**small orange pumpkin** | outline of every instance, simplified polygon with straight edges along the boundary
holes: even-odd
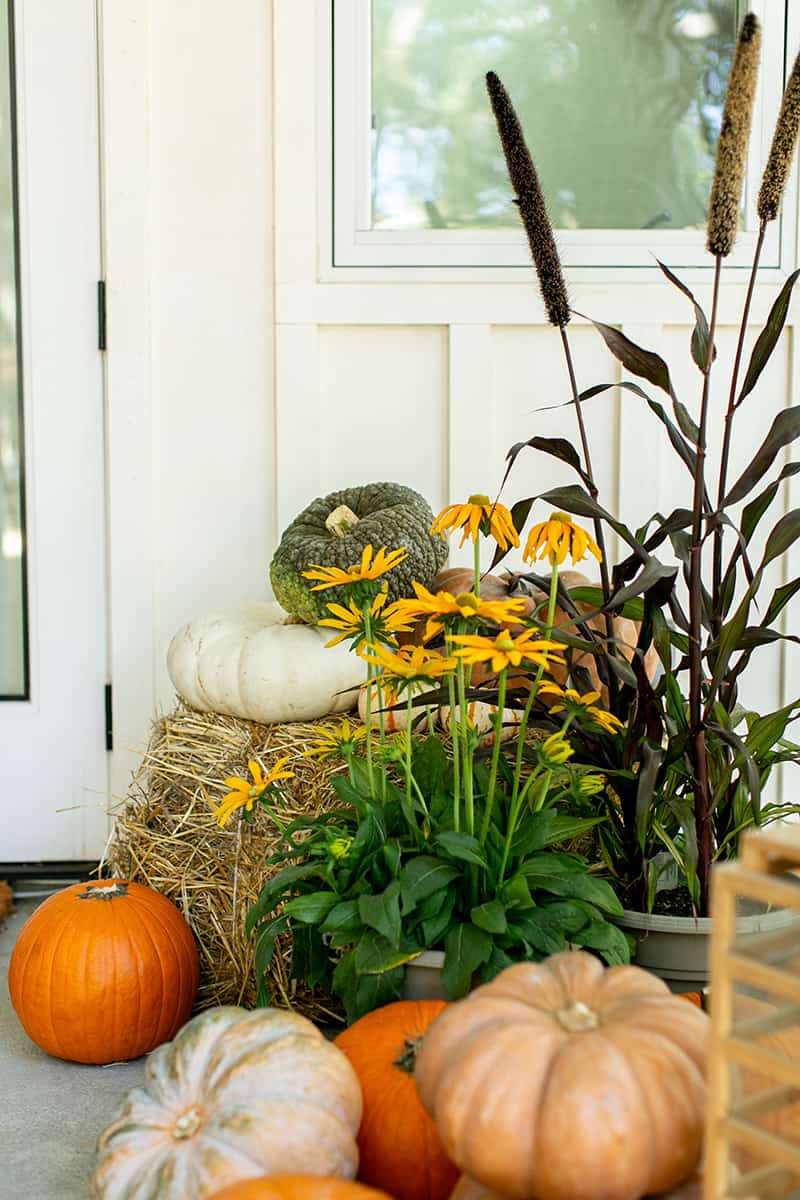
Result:
[[[360,1159],[359,1178],[371,1185],[388,1190],[398,1200],[446,1200],[459,1173],[444,1151],[434,1123],[421,1105],[414,1078],[416,1055],[422,1038],[447,1005],[441,1000],[395,1002],[368,1013],[336,1038],[335,1043],[349,1059],[360,1081],[364,1102],[364,1114],[358,1136]]]
[[[22,927],[11,955],[8,982],[12,1003],[25,1032],[41,1049],[56,1057],[86,1064],[100,1064],[136,1058],[171,1040],[190,1015],[199,982],[199,959],[192,932],[177,908],[160,893],[136,883],[117,879],[75,884],[46,899]]]
[[[425,1036],[417,1058],[416,1080],[422,1102],[435,1121],[446,1152],[471,1178],[514,1200],[595,1200],[628,1200],[668,1191],[690,1176],[700,1161],[704,1120],[708,1015],[672,994],[661,980],[638,967],[607,967],[586,952],[574,951],[556,955],[542,962],[513,965],[462,1000],[449,1006]]]
[[[209,1200],[393,1200],[385,1193],[355,1182],[334,1178],[322,1178],[318,1176],[296,1175],[275,1175],[245,1180],[217,1192]]]

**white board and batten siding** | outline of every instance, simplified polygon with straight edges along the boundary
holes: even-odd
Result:
[[[108,357],[112,656],[117,747],[113,792],[119,797],[147,739],[151,714],[174,703],[164,660],[171,634],[191,616],[246,598],[267,598],[267,567],[281,530],[310,499],[339,487],[386,478],[405,482],[425,494],[434,508],[499,485],[509,445],[534,434],[574,436],[570,409],[538,410],[567,400],[567,383],[558,335],[545,323],[532,269],[332,269],[331,264],[331,98],[327,0],[241,0],[221,19],[213,0],[162,6],[154,0],[117,0],[103,6],[106,225],[109,331]],[[596,477],[606,506],[634,521],[688,499],[687,482],[656,421],[639,399],[615,390],[586,405]],[[668,357],[680,395],[696,410],[700,377],[688,358],[691,306],[654,270],[569,272],[573,307],[613,325]],[[794,339],[800,304],[794,301],[785,335],[755,398],[740,411],[739,456],[755,449],[775,412],[800,394]],[[570,332],[580,387],[622,378],[592,327],[576,318]],[[572,480],[557,462],[525,451],[508,483],[507,501]],[[760,671],[759,702],[770,706],[800,690],[800,659],[793,647]],[[722,288],[720,358],[730,356],[742,295],[740,279]],[[764,317],[787,271],[769,270],[754,299],[753,325]],[[710,273],[694,270],[687,278],[707,305]],[[724,405],[724,371],[717,372],[713,401],[715,428]],[[800,505],[800,484],[793,481],[782,498],[787,507]],[[796,244],[796,202],[787,218]]]
[[[556,407],[570,396],[560,337],[545,321],[533,272],[428,268],[332,268],[330,223],[330,83],[325,4],[296,0],[275,7],[276,535],[310,499],[337,488],[382,479],[402,481],[423,491],[435,511],[476,491],[496,495],[510,445],[535,435],[577,437],[573,411]],[[615,388],[585,405],[585,416],[601,502],[633,527],[655,512],[691,504],[691,479],[668,443],[662,427],[640,398]],[[698,411],[702,377],[689,358],[692,307],[656,270],[595,270],[567,273],[573,308],[620,328],[637,343],[660,353],[668,362],[677,393],[692,413]],[[763,438],[775,413],[800,398],[795,336],[800,305],[795,300],[780,344],[756,392],[738,413],[729,481],[734,480]],[[709,435],[710,479],[716,479],[715,452],[722,426],[743,291],[741,270],[723,283]],[[794,648],[761,651],[749,677],[747,702],[765,711],[800,693],[800,660]],[[619,381],[624,375],[590,324],[575,318],[569,333],[580,388]],[[568,468],[551,458],[528,450],[522,452],[502,495],[507,502],[576,480]],[[791,265],[765,271],[755,294],[747,352]],[[682,273],[707,309],[710,304],[711,271],[694,269]],[[310,31],[317,23],[316,71],[305,70],[303,89],[298,87],[296,65],[303,55],[309,67]],[[800,505],[800,485],[791,480],[781,495],[784,509]],[[774,586],[800,567],[800,553],[772,573]],[[798,211],[794,191],[788,221],[793,255]],[[536,506],[536,520],[549,515],[545,505]],[[645,385],[669,409],[668,397]],[[470,561],[467,546],[453,560]]]

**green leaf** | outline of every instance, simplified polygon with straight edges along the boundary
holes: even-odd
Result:
[[[791,704],[772,713],[756,717],[750,721],[745,743],[749,752],[757,758],[764,755],[768,751],[772,749],[783,736],[788,722],[796,706]]]
[[[493,942],[489,934],[469,923],[463,923],[454,927],[445,937],[445,959],[442,974],[442,986],[447,996],[452,999],[458,999],[469,991],[473,976],[477,969],[491,957]]]
[[[363,923],[383,935],[394,948],[399,946],[401,931],[401,920],[399,899],[400,883],[394,879],[383,892],[377,895],[366,894],[359,897],[358,904],[359,914]]]
[[[450,889],[444,895],[444,901],[438,911],[430,916],[423,919],[421,926],[422,935],[426,948],[437,948],[451,925],[453,912],[456,903],[457,895],[454,890]]]
[[[775,461],[778,451],[800,436],[800,405],[781,410],[774,419],[767,435],[748,466],[724,498],[723,503],[726,507],[743,499],[761,479]]]
[[[551,926],[561,931],[568,939],[586,924],[587,912],[593,912],[592,906],[587,905],[580,901],[551,901],[541,906],[540,911],[546,914],[548,922]]]
[[[292,935],[292,978],[303,981],[310,987],[325,985],[330,974],[330,962],[328,952],[319,930],[313,927],[300,925],[293,928]]]
[[[359,905],[358,900],[352,899],[339,902],[331,909],[320,926],[321,932],[328,933],[354,934],[361,930],[363,925],[359,912]]]
[[[622,907],[613,889],[608,882],[597,877],[577,873],[571,874],[551,875],[547,873],[539,873],[525,869],[525,874],[531,887],[535,889],[539,888],[555,895],[582,899],[597,905],[601,910],[617,915],[622,915]]]
[[[800,577],[776,589],[775,590],[769,604],[763,620],[763,625],[769,625],[778,615],[800,589]]]
[[[304,924],[321,925],[339,900],[338,896],[335,892],[327,891],[319,891],[298,896],[285,905],[283,913]]]
[[[663,751],[662,747],[645,743],[642,750],[642,763],[637,780],[636,807],[636,831],[640,849],[645,849],[655,791],[655,786],[663,759]]]
[[[421,855],[410,860],[404,867],[400,875],[401,892],[403,901],[403,912],[407,913],[412,911],[418,901],[446,887],[455,879],[459,877],[460,872],[449,863],[431,856]]]
[[[386,843],[383,849],[384,858],[391,877],[395,879],[399,876],[401,861],[401,850],[399,842],[395,839]]]
[[[610,965],[627,965],[630,961],[630,948],[626,937],[622,930],[607,922],[591,922],[573,936],[571,940],[574,945],[598,950],[605,961]]]
[[[261,1007],[268,1007],[272,1001],[269,987],[265,977],[265,973],[273,957],[275,943],[277,936],[287,928],[287,918],[282,914],[271,922],[264,924],[259,928],[256,938],[254,966],[254,971],[257,987],[257,993],[256,1006]]]
[[[483,867],[487,866],[486,856],[480,842],[474,837],[466,833],[457,831],[444,831],[436,836],[435,845],[442,848],[450,857],[479,865]]]
[[[284,892],[299,881],[321,873],[320,863],[302,863],[302,864],[286,867],[273,877],[262,889],[256,902],[249,910],[245,924],[246,933],[249,937],[257,923],[273,911]]]
[[[580,836],[585,832],[601,823],[605,819],[601,816],[591,817],[579,817],[566,814],[554,814],[546,839],[542,845],[546,846],[569,842]]]
[[[566,938],[559,922],[549,916],[547,908],[542,907],[515,914],[509,925],[509,931],[518,936],[535,951],[542,955],[548,955],[558,953],[566,948]],[[581,924],[585,924],[585,918],[581,913]]]
[[[745,378],[737,400],[737,407],[754,388],[776,345],[785,322],[793,288],[800,274],[800,270],[795,270],[786,280],[773,306],[753,349]]]
[[[517,960],[513,959],[501,948],[495,945],[492,950],[492,954],[488,960],[480,969],[480,978],[482,983],[488,983],[504,970],[513,965]]]
[[[502,886],[501,896],[506,909],[525,909],[535,906],[527,881],[524,876],[518,874],[513,877]]]
[[[472,923],[479,928],[493,934],[503,934],[507,928],[507,920],[504,905],[497,898],[472,908],[470,915]]]
[[[333,991],[343,1002],[349,1023],[352,1023],[370,1011],[401,998],[403,989],[404,971],[402,967],[379,975],[358,975],[355,969],[355,952],[350,952],[343,956],[333,973]]]
[[[360,974],[379,974],[393,970],[419,956],[422,951],[417,947],[408,944],[397,947],[377,932],[369,931],[364,936],[354,950],[354,963],[356,971]]]

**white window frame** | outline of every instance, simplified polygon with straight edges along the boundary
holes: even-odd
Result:
[[[531,270],[529,251],[523,230],[376,230],[370,227],[371,126],[371,0],[318,0],[319,34],[319,210],[320,279],[324,281],[367,279],[375,282],[398,278],[398,270],[411,277],[520,281],[520,272]],[[653,272],[655,256],[676,268],[702,273],[712,267],[703,230],[557,230],[562,263],[573,281],[593,281],[614,271],[635,280]],[[762,64],[783,63],[783,73],[762,68],[755,108],[746,186],[746,229],[741,232],[725,267],[748,270],[752,261],[758,223],[755,206],[760,174],[767,156],[786,75],[791,65],[788,55],[800,35],[800,15],[784,2],[782,22],[774,19],[779,0],[752,0],[742,8],[755,13],[763,23]],[[796,176],[793,172],[780,218],[769,224],[761,261],[764,269],[786,272],[795,266],[797,249]]]

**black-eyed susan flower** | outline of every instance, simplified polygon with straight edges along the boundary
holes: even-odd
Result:
[[[487,624],[502,625],[517,623],[527,610],[526,600],[522,598],[511,598],[504,600],[487,600],[472,593],[453,594],[446,591],[440,591],[434,594],[415,581],[413,585],[415,597],[396,601],[395,606],[397,612],[412,619],[428,616],[423,640],[428,641],[442,630],[448,618],[482,622]]]
[[[579,793],[582,797],[591,797],[600,794],[604,789],[607,783],[605,776],[592,773],[581,774],[577,785]]]
[[[622,728],[622,723],[615,715],[604,709],[597,706],[596,702],[600,699],[600,693],[596,691],[580,694],[574,689],[564,689],[549,681],[543,681],[539,689],[540,694],[556,697],[556,702],[550,705],[550,712],[554,714],[565,711],[582,721],[587,720],[598,725],[606,732],[613,733]]]
[[[246,813],[252,812],[255,803],[261,799],[271,787],[280,781],[294,778],[294,771],[284,769],[290,756],[284,756],[278,760],[265,775],[259,763],[254,760],[248,761],[248,768],[252,777],[252,782],[238,777],[225,778],[225,786],[231,789],[214,810],[212,815],[221,829],[238,809]]]
[[[304,750],[304,756],[309,757],[318,757],[323,759],[347,757],[357,751],[361,742],[365,739],[367,731],[364,726],[351,723],[348,719],[344,718],[336,725],[327,727],[321,726],[318,730],[319,739]]]
[[[541,765],[548,770],[553,770],[563,765],[573,755],[574,751],[562,730],[551,735],[538,745],[537,754]]]
[[[548,521],[537,524],[530,530],[523,555],[524,559],[533,563],[540,558],[548,559],[552,563],[562,565],[568,553],[571,555],[573,564],[582,560],[589,551],[601,563],[602,554],[596,542],[583,528],[573,522],[567,514],[562,512],[552,512]]]
[[[339,634],[326,643],[326,647],[330,647],[350,638],[355,649],[361,647],[366,640],[375,641],[393,641],[398,633],[411,631],[414,626],[414,619],[397,610],[396,603],[387,606],[388,593],[382,590],[366,610],[351,599],[347,606],[333,602],[326,606],[332,615],[319,621],[320,625],[340,630]]]
[[[458,648],[453,651],[453,655],[472,665],[489,661],[493,672],[498,673],[510,666],[517,667],[523,662],[537,665],[547,669],[556,663],[563,664],[562,647],[559,643],[539,637],[537,630],[526,630],[514,637],[508,630],[501,630],[494,638],[477,635],[455,635],[450,639]]]
[[[440,534],[443,538],[447,531],[463,530],[459,547],[469,538],[476,543],[480,534],[493,537],[500,548],[506,550],[510,546],[519,547],[519,538],[509,511],[506,507],[498,503],[492,503],[487,495],[473,493],[465,504],[456,504],[446,507],[436,518],[430,529],[431,534]]]
[[[374,552],[372,545],[368,543],[363,550],[360,563],[346,569],[312,564],[303,573],[304,578],[318,581],[311,591],[320,591],[328,588],[346,586],[366,581],[375,581],[396,567],[408,557],[408,550],[404,547],[390,551],[384,546]]]
[[[446,656],[420,645],[409,645],[393,650],[381,644],[372,647],[372,653],[361,652],[361,657],[367,662],[382,669],[384,681],[399,692],[418,682],[422,682],[431,684],[455,670],[457,664],[454,658]]]
[[[331,857],[336,860],[340,860],[347,857],[352,846],[353,840],[352,836],[337,836],[332,839],[328,846],[328,852]]]

